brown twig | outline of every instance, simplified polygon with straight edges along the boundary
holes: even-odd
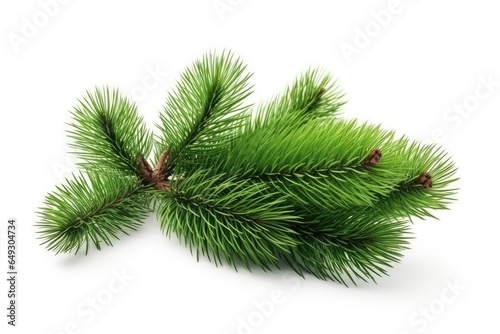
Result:
[[[169,150],[167,149],[162,152],[162,153],[154,169],[151,166],[144,158],[141,154],[140,158],[138,163],[140,172],[145,182],[160,190],[171,191],[170,182],[167,175],[165,175],[165,171],[168,164],[169,158]]]

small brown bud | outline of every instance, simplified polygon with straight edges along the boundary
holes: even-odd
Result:
[[[416,179],[416,183],[419,184],[420,184],[425,188],[432,188],[432,180],[431,182],[432,175],[428,172],[424,172]]]
[[[367,168],[374,165],[378,164],[380,162],[382,155],[382,153],[380,149],[376,148],[372,150],[370,154],[365,160],[362,165],[363,167]]]

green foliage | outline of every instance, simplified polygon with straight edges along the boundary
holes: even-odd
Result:
[[[191,248],[213,259],[217,263],[222,263],[221,256],[230,264],[236,265],[237,260],[242,262],[249,268],[252,263],[269,270],[271,265],[277,266],[278,257],[276,251],[288,252],[290,248],[296,244],[293,237],[293,232],[289,226],[299,221],[298,217],[293,216],[293,208],[288,206],[275,194],[267,192],[263,184],[253,184],[248,181],[238,182],[230,178],[226,179],[220,176],[210,176],[211,172],[199,171],[184,180],[179,180],[173,183],[171,193],[161,192],[156,200],[158,208],[157,213],[162,229],[169,233],[173,230]]]
[[[131,230],[136,230],[149,212],[149,197],[144,191],[144,187],[138,177],[126,175],[116,171],[96,170],[87,174],[78,174],[65,185],[59,186],[57,190],[47,195],[44,208],[40,212],[39,232],[44,244],[48,249],[57,252],[76,252],[84,246],[87,254],[90,244],[101,250],[100,244],[112,245],[112,239],[118,239],[121,232],[127,234]]]
[[[292,85],[286,89],[283,94],[260,106],[256,109],[255,113],[254,122],[247,122],[247,127],[254,131],[258,129],[269,130],[271,126],[275,131],[298,127],[312,119],[326,117],[330,117],[338,112],[345,102],[341,100],[343,95],[332,79],[330,75],[323,73],[317,69],[311,69],[304,74],[298,77]]]
[[[103,89],[96,89],[93,93],[89,91],[72,113],[74,121],[70,125],[69,137],[73,139],[72,147],[76,149],[77,156],[82,160],[80,164],[84,169],[103,168],[117,169],[140,176],[137,163],[140,155],[148,156],[152,148],[152,135],[147,129],[142,117],[138,115],[136,105],[120,95],[118,90]]]
[[[446,152],[434,145],[423,145],[416,142],[409,142],[406,138],[401,141],[406,144],[398,152],[394,152],[395,156],[399,155],[403,162],[400,167],[404,166],[405,173],[405,177],[389,195],[381,198],[374,204],[373,211],[378,215],[388,215],[395,218],[403,218],[411,220],[413,216],[422,219],[429,217],[436,218],[430,210],[436,210],[447,209],[448,205],[452,203],[458,189],[450,187],[450,184],[458,180],[454,175],[457,171],[451,159],[447,156]],[[414,181],[425,171],[431,171],[432,177],[432,188],[426,189]],[[376,220],[376,215],[371,218]]]
[[[314,69],[308,70],[281,94],[267,103],[251,108],[244,101],[250,94],[249,77],[242,62],[230,53],[210,53],[198,60],[182,74],[175,89],[169,94],[158,126],[159,134],[153,139],[133,105],[114,90],[104,89],[89,93],[74,111],[70,136],[86,171],[47,196],[38,225],[43,243],[48,249],[58,252],[78,251],[83,246],[87,252],[91,244],[100,249],[101,242],[109,245],[121,233],[136,229],[152,207],[155,211],[162,230],[168,235],[175,233],[197,256],[204,255],[217,265],[227,263],[237,268],[240,263],[250,269],[257,267],[269,270],[287,265],[300,275],[309,274],[343,283],[372,280],[387,273],[387,269],[400,260],[411,236],[410,230],[412,218],[434,217],[435,210],[446,209],[453,200],[457,190],[450,187],[457,169],[442,149],[401,138],[380,126],[338,118],[343,96],[331,76]],[[146,160],[154,144],[157,163],[154,169]]]
[[[409,233],[408,227],[405,222],[387,219],[380,219],[374,222],[361,213],[355,213],[348,211],[338,211],[316,216],[307,224],[299,225],[297,238],[300,243],[289,256],[285,253],[284,257],[289,265],[301,276],[305,272],[310,273],[321,279],[329,279],[346,284],[346,278],[356,285],[356,279],[375,281],[375,277],[386,273],[386,267],[391,267],[391,262],[399,262],[401,251],[407,248]]]
[[[404,170],[397,166],[403,162],[391,156],[372,168],[362,167],[363,163],[374,147],[390,150],[401,144],[393,140],[394,134],[383,130],[379,127],[366,124],[359,125],[354,121],[331,119],[315,119],[292,131],[280,132],[272,126],[254,131],[248,131],[233,141],[233,146],[226,152],[220,155],[214,164],[216,171],[270,184],[292,199],[296,205],[304,207],[338,207],[347,208],[352,206],[369,205],[381,195],[387,195],[404,177]]]
[[[250,75],[246,72],[241,60],[237,59],[231,54],[223,53],[220,57],[210,53],[196,62],[182,74],[175,90],[168,95],[164,111],[160,116],[160,135],[156,141],[157,157],[168,147],[171,157],[170,171],[182,161],[182,167],[194,171],[208,159],[223,152],[248,118],[246,111],[248,106],[243,105],[243,101],[251,92],[248,82]]]

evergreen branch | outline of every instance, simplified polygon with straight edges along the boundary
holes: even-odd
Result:
[[[266,193],[262,185],[252,184],[248,182],[235,182],[230,179],[224,179],[219,176],[210,176],[209,172],[200,171],[184,180],[173,181],[171,193],[159,192],[156,201],[157,214],[163,230],[168,234],[175,232],[178,237],[184,240],[191,250],[196,249],[197,258],[200,253],[215,261],[215,264],[222,264],[222,259],[236,268],[236,264],[240,260],[249,270],[252,263],[266,270],[278,265],[278,250],[286,255],[296,243],[293,237],[293,231],[287,226],[291,223],[295,222],[299,219],[291,214],[291,208],[273,194]]]
[[[312,204],[308,207],[304,205],[296,214],[305,219],[305,223],[295,226],[302,243],[293,254],[284,257],[294,270],[301,274],[308,272],[322,279],[330,279],[344,283],[347,278],[355,284],[355,279],[368,279],[375,280],[375,275],[386,274],[385,267],[391,267],[391,262],[398,262],[402,252],[406,247],[408,236],[408,228],[402,219],[433,217],[432,210],[446,209],[453,199],[456,189],[450,189],[449,185],[457,180],[453,176],[456,170],[453,164],[443,151],[435,146],[423,146],[415,142],[410,143],[404,138],[399,140],[390,155],[401,163],[388,162],[388,167],[399,168],[406,173],[405,178],[388,194],[379,196],[378,200],[367,206],[352,206],[344,208],[332,208],[328,203]],[[419,178],[424,173],[433,180],[432,187],[425,187]],[[383,160],[372,169],[383,168]]]
[[[382,196],[386,196],[394,189],[394,185],[390,181],[399,175],[379,168],[376,172],[371,173],[355,168],[345,168],[339,171],[331,170],[325,173],[312,175],[310,173],[301,175],[299,174],[292,177],[284,176],[280,176],[265,182],[270,184],[272,189],[279,191],[282,196],[286,196],[294,205],[303,209],[312,210],[319,208],[327,208],[331,210],[338,208],[349,208],[353,206],[370,206]]]
[[[330,217],[318,226],[314,224],[310,225],[300,225],[299,244],[292,254],[283,256],[287,263],[301,276],[306,272],[324,280],[330,279],[347,285],[346,280],[350,280],[355,286],[357,278],[364,281],[370,280],[375,281],[375,276],[387,275],[387,268],[392,267],[392,263],[399,262],[402,255],[401,252],[407,248],[409,236],[408,228],[404,222],[388,220],[372,221],[356,213],[350,213],[346,211]]]
[[[149,198],[144,191],[144,186],[139,178],[112,171],[101,170],[90,172],[86,175],[81,173],[65,185],[58,187],[56,191],[47,195],[43,207],[39,213],[40,221],[37,225],[40,229],[40,237],[48,249],[57,252],[76,252],[84,246],[87,254],[91,243],[100,251],[101,243],[112,246],[112,239],[119,239],[119,232],[127,234],[129,230],[136,230],[142,223],[149,211]]]
[[[164,112],[160,114],[160,123],[159,127],[161,134],[156,141],[157,156],[167,148],[170,150],[171,158],[169,173],[181,162],[184,168],[197,167],[206,159],[223,151],[230,142],[235,132],[239,131],[247,117],[246,112],[247,106],[242,105],[243,100],[252,92],[247,84],[251,74],[245,74],[245,67],[239,59],[234,59],[232,53],[224,53],[220,55],[209,53],[196,62],[181,75],[181,79],[177,84],[176,90],[168,95]]]
[[[76,155],[84,161],[80,165],[86,169],[99,168],[117,169],[130,174],[140,175],[138,161],[140,156],[148,156],[152,149],[151,134],[147,129],[142,117],[138,115],[135,104],[120,95],[118,90],[103,89],[96,89],[93,93],[89,92],[79,103],[72,113],[74,122],[69,125],[73,128],[69,132],[69,137],[75,140],[71,146],[77,150]]]
[[[107,245],[121,233],[136,229],[147,215],[152,200],[163,231],[177,234],[197,255],[204,254],[217,265],[224,261],[235,267],[241,262],[250,269],[254,264],[267,271],[285,261],[299,274],[310,273],[321,279],[329,279],[343,283],[370,280],[387,273],[387,268],[400,259],[409,239],[409,222],[414,218],[434,217],[433,210],[448,208],[457,191],[449,186],[455,181],[456,168],[444,151],[434,146],[421,145],[404,138],[396,139],[394,133],[373,125],[335,118],[344,102],[335,81],[318,70],[310,70],[296,80],[283,94],[256,108],[254,114],[242,103],[252,93],[248,83],[250,77],[241,61],[228,52],[218,55],[210,53],[198,60],[182,74],[175,90],[169,94],[158,128],[161,132],[155,139],[156,166],[150,165],[146,160],[153,144],[151,134],[146,128],[134,105],[114,91],[106,89],[87,94],[73,112],[70,136],[89,174],[81,174],[48,195],[40,212],[39,232],[44,245],[55,253],[77,251],[83,247]]]
[[[260,128],[267,127],[272,127],[276,130],[284,131],[289,128],[294,128],[303,124],[312,119],[319,118],[330,117],[338,113],[340,109],[346,102],[342,100],[343,94],[338,87],[336,81],[332,80],[331,76],[322,72],[317,69],[310,69],[302,75],[298,77],[292,85],[286,88],[285,92],[281,95],[276,97],[266,104],[261,105],[256,109],[254,121],[248,123],[251,131],[256,131]]]
[[[262,183],[253,183],[249,180],[236,182],[221,176],[213,176],[208,172],[200,172],[184,180],[173,181],[171,194],[159,193],[157,201],[157,214],[162,227],[169,235],[173,230],[199,258],[200,253],[222,265],[222,259],[236,268],[237,261],[243,262],[248,269],[253,262],[266,271],[279,264],[279,258],[284,259],[300,274],[308,272],[322,279],[331,279],[345,284],[345,277],[349,277],[355,284],[355,278],[375,280],[374,275],[379,276],[386,273],[385,267],[390,267],[392,262],[398,262],[407,241],[407,229],[403,223],[385,220],[377,222],[367,221],[365,216],[361,216],[345,211],[330,216],[323,221],[311,216],[305,220],[293,214],[292,209],[279,194],[273,193],[264,187]],[[308,217],[305,213],[302,217]]]
[[[248,177],[297,174],[309,172],[330,170],[335,171],[351,167],[356,168],[362,165],[367,157],[374,148],[391,145],[391,141],[394,136],[393,132],[383,130],[378,126],[363,124],[359,125],[356,121],[347,121],[339,119],[324,120],[316,119],[292,131],[283,132],[275,131],[274,127],[270,126],[254,132],[246,132],[237,138],[233,140],[231,148],[218,156],[214,163],[215,170],[232,175],[239,175],[243,177]]]
[[[374,219],[382,215],[392,217],[397,219],[404,218],[412,219],[413,216],[422,219],[426,217],[436,218],[431,211],[446,209],[454,201],[457,190],[456,188],[451,188],[450,185],[459,179],[453,176],[456,174],[457,170],[445,151],[435,145],[421,145],[415,141],[407,144],[399,154],[407,159],[405,163],[407,167],[407,174],[405,178],[388,196],[382,197],[376,202],[371,211]],[[430,178],[425,185],[419,179],[424,173]]]
[[[392,217],[400,218],[432,216],[429,210],[445,208],[447,203],[452,202],[453,189],[448,190],[447,185],[455,181],[452,177],[455,171],[451,163],[442,152],[433,147],[420,146],[416,143],[410,143],[406,138],[394,139],[394,133],[383,130],[379,127],[365,124],[359,125],[355,121],[333,120],[313,120],[289,133],[280,133],[265,129],[258,131],[245,133],[234,141],[232,149],[220,155],[214,170],[238,177],[267,183],[273,191],[278,191],[289,199],[293,205],[311,211],[333,211],[343,208],[355,207],[359,209],[363,207],[374,208],[369,210],[393,212]],[[427,170],[434,175],[432,179],[436,183],[432,189],[424,189],[421,184],[416,183],[416,179]],[[377,157],[376,162],[370,162],[372,147],[380,147],[379,153],[384,153],[383,158]]]
[[[170,182],[168,179],[168,175],[165,174],[165,170],[167,167],[170,154],[167,148],[160,156],[159,160],[154,169],[150,166],[148,162],[143,158],[145,157],[140,156],[139,161],[139,168],[142,176],[145,183],[151,185],[155,188],[160,190],[164,190],[170,192]]]
[[[274,190],[289,198],[293,204],[305,208],[332,208],[370,205],[381,196],[387,195],[406,177],[406,171],[401,167],[403,160],[390,154],[402,144],[393,140],[394,134],[375,126],[337,119],[323,120],[315,119],[288,133],[273,132],[269,129],[245,133],[234,141],[231,149],[218,156],[213,170],[244,179],[251,179],[256,182],[264,182]],[[375,147],[380,147],[386,153],[380,162],[380,156],[373,156]]]

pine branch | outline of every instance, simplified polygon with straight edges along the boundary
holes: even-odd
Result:
[[[434,145],[422,145],[416,142],[409,143],[407,139],[402,140],[407,143],[404,148],[399,154],[406,158],[407,174],[405,180],[399,183],[397,188],[392,191],[388,196],[381,197],[369,211],[373,212],[373,219],[382,215],[398,219],[408,219],[412,220],[412,217],[423,219],[427,217],[435,218],[433,211],[447,209],[450,204],[456,200],[455,196],[457,192],[457,188],[451,188],[450,185],[459,179],[453,176],[456,174],[457,170],[452,161],[442,149]]]
[[[323,73],[317,69],[311,69],[298,77],[292,85],[286,88],[285,92],[281,95],[276,97],[269,102],[258,107],[255,112],[255,118],[253,122],[247,123],[250,131],[257,131],[261,128],[267,128],[271,127],[276,131],[286,131],[290,128],[296,128],[313,119],[331,117],[339,113],[340,108],[346,103],[342,99],[344,95],[330,75]]]
[[[445,209],[454,199],[456,189],[451,188],[456,168],[444,151],[434,146],[421,145],[374,125],[336,118],[342,103],[342,94],[330,76],[313,69],[301,76],[280,96],[257,108],[254,116],[243,100],[250,95],[249,77],[242,62],[230,53],[215,54],[211,53],[198,60],[184,72],[174,91],[168,95],[164,111],[160,116],[159,134],[154,143],[157,162],[154,166],[147,161],[152,145],[152,138],[133,104],[109,89],[90,92],[73,112],[74,119],[70,135],[88,173],[79,175],[47,196],[38,225],[43,243],[48,249],[58,252],[76,252],[83,247],[107,245],[121,233],[136,229],[149,211],[152,202],[163,231],[170,235],[173,231],[197,255],[205,255],[217,265],[224,261],[237,268],[240,262],[250,269],[254,264],[267,271],[286,262],[299,274],[309,273],[321,279],[329,279],[343,283],[374,280],[400,259],[409,239],[409,225],[413,218],[434,217],[434,210]]]
[[[159,127],[161,134],[156,141],[157,157],[168,147],[171,155],[171,163],[168,171],[171,172],[181,160],[183,168],[197,169],[207,159],[218,154],[224,150],[232,140],[234,133],[239,131],[247,117],[245,112],[248,107],[243,105],[243,101],[251,92],[248,82],[250,74],[245,73],[245,67],[239,59],[235,59],[231,52],[218,55],[210,53],[197,61],[181,75],[181,79],[177,84],[175,91],[169,94],[164,111],[160,116],[160,123]]]
[[[365,281],[370,280],[375,281],[376,276],[387,275],[387,268],[392,267],[392,263],[399,262],[402,255],[402,251],[406,249],[410,237],[408,228],[404,222],[387,220],[371,221],[358,214],[345,212],[330,217],[321,224],[303,224],[299,226],[299,244],[291,255],[286,254],[283,257],[293,270],[303,277],[304,271],[322,279],[336,281],[347,285],[347,279],[356,285],[357,279]]]
[[[235,140],[231,149],[219,155],[218,161],[214,162],[214,170],[244,179],[251,179],[257,182],[264,182],[291,200],[293,204],[307,208],[344,207],[370,205],[380,197],[389,194],[406,176],[405,170],[399,165],[406,160],[396,159],[388,153],[380,162],[380,156],[373,156],[374,152],[383,153],[373,147],[379,147],[390,153],[401,144],[393,140],[394,134],[375,126],[337,119],[326,120],[312,120],[301,127],[287,133],[274,132],[272,127],[253,132],[247,132]]]
[[[150,200],[140,179],[134,176],[128,176],[118,172],[100,170],[82,174],[76,175],[74,179],[61,186],[54,192],[48,194],[44,202],[45,206],[39,213],[41,221],[37,224],[42,242],[48,249],[57,252],[78,252],[80,248],[84,247],[87,254],[91,243],[100,251],[102,243],[112,246],[112,239],[119,239],[120,232],[128,235],[128,231],[137,229],[150,210],[149,206]]]
[[[383,163],[387,163],[387,168],[398,169],[404,173],[404,177],[389,193],[378,195],[371,205],[351,206],[351,211],[362,213],[368,220],[377,221],[385,219],[399,220],[403,219],[412,221],[413,218],[424,219],[428,217],[437,219],[434,214],[435,210],[445,210],[456,198],[457,189],[449,186],[459,179],[453,176],[458,172],[454,164],[443,150],[433,145],[421,145],[416,142],[410,142],[405,138],[398,140],[399,148],[389,152],[394,160],[390,162],[384,159],[372,169],[384,168]],[[322,206],[311,205],[297,215],[306,215],[312,212],[329,217],[339,211],[338,208],[326,205]],[[431,179],[421,179],[424,175]]]
[[[222,258],[237,269],[236,263],[240,261],[249,269],[252,263],[266,270],[278,265],[278,251],[287,254],[296,243],[293,238],[293,231],[287,226],[299,219],[291,214],[291,208],[287,206],[273,194],[266,193],[263,185],[251,184],[247,182],[235,182],[230,179],[214,176],[208,171],[199,171],[184,180],[173,181],[171,193],[159,192],[156,199],[157,216],[163,230],[169,235],[172,231],[188,245],[191,251],[195,250],[198,258],[200,253],[206,256],[217,264],[222,264]]]
[[[285,132],[278,132],[272,125],[254,132],[246,132],[233,140],[231,148],[219,156],[213,166],[219,171],[248,177],[281,174],[294,174],[307,171],[314,171],[339,170],[345,167],[360,167],[375,147],[380,147],[391,140],[394,136],[392,132],[383,130],[379,127],[366,124],[358,125],[356,121],[347,121],[339,119],[321,120],[316,119],[311,121],[299,128]]]
[[[346,278],[356,284],[356,279],[375,281],[375,277],[386,273],[385,267],[391,267],[391,262],[399,262],[401,251],[407,248],[409,233],[408,226],[403,219],[434,217],[430,210],[446,209],[453,199],[456,189],[450,189],[449,184],[457,180],[452,178],[456,170],[443,151],[433,146],[423,146],[401,138],[399,154],[406,159],[407,179],[386,196],[382,196],[370,206],[352,207],[344,209],[335,209],[330,206],[311,206],[296,213],[299,217],[305,217],[305,222],[295,227],[301,241],[297,251],[284,257],[294,270],[301,274],[308,272],[322,279],[329,279],[346,284]],[[425,187],[419,178],[423,173],[431,177],[433,181],[432,187]],[[422,169],[430,171],[421,173]],[[382,167],[378,164],[375,168]],[[390,153],[397,155],[395,151]]]
[[[291,132],[284,134],[274,132],[271,128],[266,131],[247,132],[235,140],[231,149],[218,157],[214,170],[258,182],[265,182],[291,200],[294,205],[311,210],[335,210],[343,208],[380,205],[386,202],[398,207],[401,201],[401,211],[420,216],[418,208],[436,209],[445,207],[438,197],[429,197],[434,194],[450,201],[453,190],[447,190],[447,185],[456,180],[451,178],[454,172],[453,167],[443,154],[431,148],[420,147],[404,138],[394,140],[394,133],[382,130],[378,127],[365,124],[359,125],[352,121],[334,119],[329,121],[315,120]],[[416,183],[416,179],[427,170],[435,174],[434,181],[443,179],[438,189],[424,191],[422,185]],[[428,197],[421,205],[414,203],[413,195]],[[403,205],[402,195],[407,195],[407,204]],[[373,157],[374,152],[378,152],[379,156]],[[408,216],[395,215],[399,218]]]
[[[266,271],[279,266],[279,259],[284,259],[300,274],[308,272],[322,279],[331,279],[346,284],[345,277],[349,277],[352,282],[356,282],[354,278],[375,280],[374,275],[386,274],[385,268],[398,261],[407,244],[408,232],[405,224],[395,221],[367,221],[366,217],[352,214],[347,211],[330,215],[326,222],[315,218],[305,220],[291,214],[292,209],[276,194],[272,194],[260,184],[247,184],[218,176],[210,176],[209,171],[192,176],[188,179],[172,183],[172,194],[161,192],[157,194],[156,203],[158,218],[163,229],[169,234],[174,231],[199,258],[200,253],[219,265],[224,260],[237,269],[237,263],[241,261],[249,270],[254,263]]]
[[[120,95],[118,90],[103,89],[96,89],[93,93],[89,92],[79,103],[72,113],[74,120],[70,125],[69,137],[75,140],[71,146],[77,150],[76,154],[83,162],[79,164],[85,169],[100,168],[118,169],[126,173],[141,175],[138,166],[139,156],[149,156],[152,147],[151,134],[147,129],[142,117],[138,115],[135,105]]]

